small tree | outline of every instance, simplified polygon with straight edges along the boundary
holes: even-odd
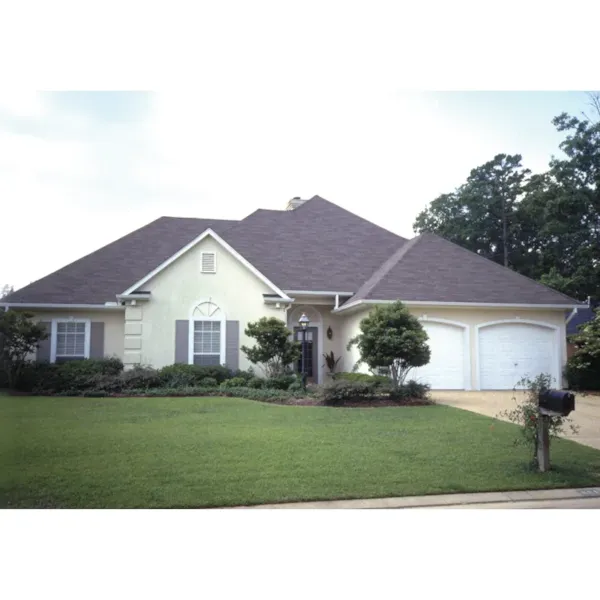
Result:
[[[256,345],[251,348],[242,345],[241,350],[252,363],[260,365],[267,377],[275,377],[284,373],[287,367],[300,357],[300,344],[290,339],[291,332],[282,321],[274,317],[269,318],[264,317],[255,322],[248,323],[245,332],[246,336],[256,339]]]
[[[347,345],[348,351],[354,345],[358,346],[361,357],[358,364],[363,362],[371,369],[386,368],[391,373],[395,392],[403,384],[410,369],[428,364],[431,354],[427,342],[428,336],[418,319],[411,314],[401,301],[389,305],[378,306],[365,318],[361,321],[360,326],[361,333],[354,337]]]
[[[0,366],[6,375],[9,387],[13,389],[17,382],[22,369],[28,357],[37,347],[40,341],[46,339],[48,335],[44,327],[32,321],[34,314],[10,310],[8,311],[0,311]]]

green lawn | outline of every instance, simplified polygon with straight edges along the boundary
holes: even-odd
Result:
[[[0,505],[14,507],[203,507],[321,499],[394,496],[460,492],[600,485],[600,451],[564,440],[553,443],[551,453],[554,471],[545,475],[531,472],[528,467],[528,449],[512,445],[516,426],[441,405],[412,408],[349,409],[280,406],[229,398],[187,398],[119,399],[0,397]]]

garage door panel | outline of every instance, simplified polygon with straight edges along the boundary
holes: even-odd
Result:
[[[537,325],[522,323],[506,323],[484,327],[479,330],[479,353],[480,385],[481,389],[512,389],[524,377],[534,378],[541,373],[549,373],[554,376],[556,360],[555,333],[553,329]]]
[[[421,323],[429,336],[428,344],[431,351],[431,359],[428,365],[412,370],[408,377],[417,381],[431,385],[432,389],[465,389],[465,364],[468,354],[465,347],[465,337],[463,328],[443,323],[429,322]]]

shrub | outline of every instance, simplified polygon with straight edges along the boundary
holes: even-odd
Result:
[[[255,389],[260,389],[264,387],[265,380],[259,377],[253,377],[252,379],[248,380],[246,384],[248,388]]]
[[[210,388],[214,388],[218,387],[218,383],[216,379],[213,377],[205,377],[205,378],[201,380],[201,386],[204,387]]]
[[[339,380],[335,380],[320,388],[318,394],[321,400],[328,406],[334,406],[349,401],[371,398],[375,396],[378,392],[379,385],[374,382]]]
[[[274,377],[269,378],[264,381],[264,387],[268,389],[272,389],[287,390],[297,379],[295,375],[289,374],[291,375],[281,375]]]
[[[246,371],[244,371],[239,369],[230,371],[229,378],[243,378],[246,382],[256,377],[254,372],[252,368],[250,368]]]
[[[389,377],[381,375],[376,375],[354,372],[343,372],[335,374],[334,380],[344,380],[357,382],[361,382],[374,383],[384,385],[389,385],[391,381]]]
[[[396,391],[392,393],[392,397],[400,399],[427,399],[430,389],[430,385],[421,383],[414,380],[410,380],[404,384]]]
[[[162,386],[174,388],[188,386],[199,386],[203,378],[210,377],[216,379],[218,383],[221,383],[230,377],[230,371],[224,366],[206,366],[182,364],[173,364],[162,368],[159,373]]]
[[[577,334],[570,336],[570,340],[575,346],[575,353],[569,358],[565,371],[565,375],[572,389],[581,390],[600,390],[600,309],[597,309],[595,318],[580,326]]]
[[[370,369],[383,368],[389,369],[392,376],[393,387],[397,389],[403,384],[409,371],[413,368],[428,364],[430,360],[430,349],[427,343],[428,336],[419,320],[409,312],[402,302],[398,301],[392,304],[381,306],[376,306],[359,324],[360,333],[348,342],[347,349],[357,344],[360,354],[360,360],[358,364],[365,363]]]
[[[249,323],[245,330],[245,335],[256,340],[255,346],[251,348],[244,346],[240,348],[252,363],[261,365],[267,377],[273,377],[284,373],[287,367],[300,357],[300,344],[290,339],[290,331],[280,319],[273,317],[263,317],[257,321]]]
[[[121,384],[121,389],[148,389],[158,387],[161,385],[161,379],[158,370],[144,366],[135,366],[135,367],[122,373],[116,382]]]
[[[537,453],[538,449],[538,438],[537,434],[539,413],[538,406],[538,400],[539,392],[551,388],[552,377],[548,374],[540,374],[535,379],[523,378],[516,384],[514,392],[516,392],[516,388],[522,388],[526,390],[526,396],[524,401],[517,405],[515,409],[501,411],[497,416],[505,418],[514,423],[521,426],[520,436],[515,439],[515,444],[523,444],[529,446],[533,453],[532,464],[537,467],[539,466]],[[564,432],[565,426],[569,427],[572,433],[576,434],[579,429],[570,418],[560,416],[548,416],[550,438],[555,438]],[[516,402],[516,396],[512,399]]]
[[[8,311],[0,310],[0,370],[4,373],[3,377],[10,388],[14,390],[18,386],[22,371],[26,368],[28,355],[38,347],[40,341],[47,339],[48,334],[44,326],[33,321],[33,313],[12,310]]]
[[[246,383],[245,379],[241,377],[236,377],[223,381],[220,386],[222,389],[226,389],[238,387],[244,387]]]
[[[289,386],[288,391],[293,392],[301,392],[303,391],[303,387],[301,382],[297,380],[298,381],[295,381]]]

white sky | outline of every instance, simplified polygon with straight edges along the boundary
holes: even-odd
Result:
[[[411,237],[414,218],[433,198],[462,184],[471,169],[502,152],[524,154],[524,164],[534,170],[544,169],[560,140],[549,120],[563,110],[576,114],[585,107],[585,94],[436,94],[405,91],[404,72],[413,69],[419,51],[398,53],[397,40],[406,32],[375,3],[366,12],[357,8],[340,12],[335,5],[319,4],[318,19],[305,5],[284,9],[284,3],[270,3],[268,20],[253,3],[237,4],[234,13],[225,3],[211,8],[203,7],[204,18],[180,26],[195,36],[194,60],[180,63],[167,53],[161,68],[172,69],[194,81],[192,90],[124,95],[106,106],[105,97],[41,94],[3,90],[0,96],[0,198],[4,226],[0,238],[0,281],[19,288],[162,215],[240,219],[258,208],[282,209],[291,197],[319,195],[401,235]]]

